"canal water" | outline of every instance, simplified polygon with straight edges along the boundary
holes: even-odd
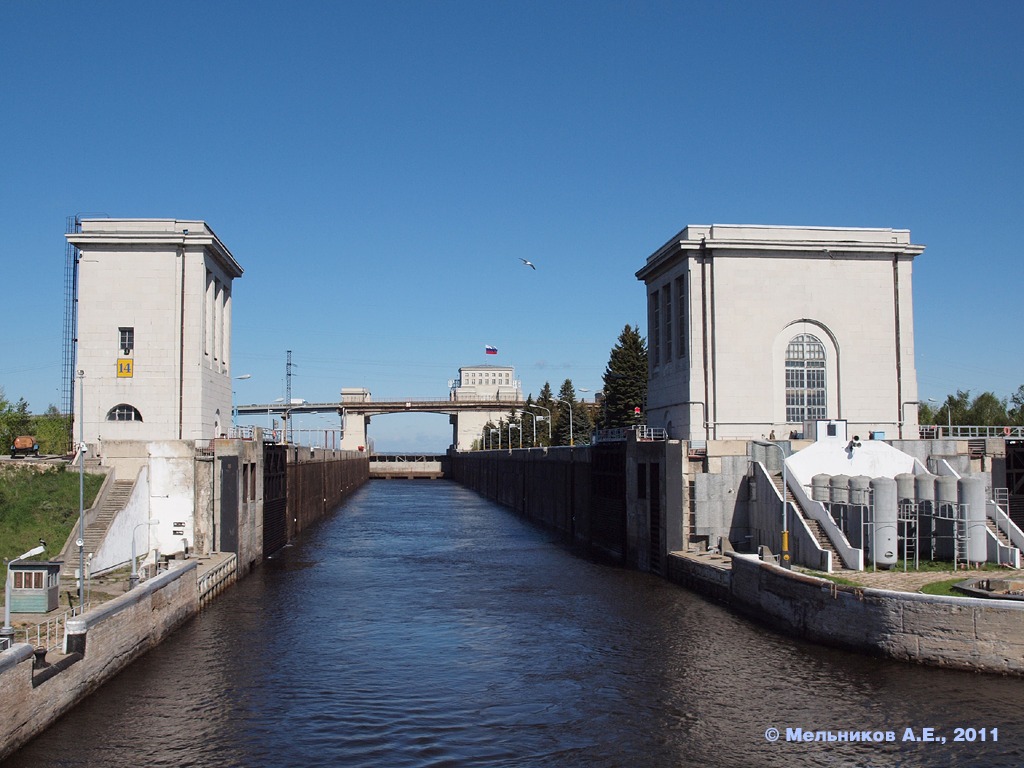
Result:
[[[659,578],[593,562],[567,551],[549,534],[455,484],[443,481],[372,481],[301,540],[281,552],[8,761],[9,768],[56,766],[385,766],[1018,766],[1024,763],[1024,681],[904,665],[813,646],[774,633]],[[786,742],[787,728],[872,735],[893,732],[896,741]],[[938,741],[904,741],[910,727],[917,738],[929,727]]]

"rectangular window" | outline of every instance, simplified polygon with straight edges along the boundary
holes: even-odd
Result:
[[[256,471],[257,465],[255,462],[251,464],[250,477],[250,491],[249,498],[254,501],[256,500]]]
[[[647,499],[647,463],[637,463],[637,499]]]
[[[44,578],[42,571],[14,571],[14,589],[31,589],[42,590]]]
[[[125,356],[131,354],[134,348],[134,327],[119,327],[119,348]]]
[[[249,481],[250,463],[243,463],[242,490],[242,503],[248,502],[249,499],[248,495]]]
[[[664,333],[665,349],[665,359],[666,363],[670,362],[673,357],[673,321],[672,304],[671,285],[670,284],[663,287],[662,291],[664,308],[665,329]]]
[[[652,366],[656,368],[660,365],[660,352],[661,348],[660,325],[661,320],[660,309],[660,295],[657,290],[650,295],[650,303],[651,321],[650,326],[652,338],[650,346]]]
[[[677,342],[676,345],[676,355],[681,358],[686,357],[687,324],[686,326],[686,276],[681,276],[675,279],[676,291],[676,310],[677,314],[676,333]]]

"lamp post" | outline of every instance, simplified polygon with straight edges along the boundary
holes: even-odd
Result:
[[[552,426],[551,413],[550,409],[543,407],[545,406],[535,405],[533,407],[539,408],[543,410],[547,413],[547,417],[540,417],[542,418],[546,418],[549,426],[549,443],[551,442],[552,436]]]
[[[951,434],[951,407],[948,399],[945,405],[947,412],[947,430],[946,437],[948,438]],[[934,398],[927,398],[928,402],[938,405],[938,401]]]
[[[510,422],[508,425],[509,445],[509,449],[511,450],[513,446],[512,445],[511,433],[512,429],[517,429],[520,434],[520,448],[522,448],[522,431],[519,426],[515,425]]]
[[[555,399],[554,402],[558,402],[566,404],[568,406],[569,414],[569,427],[570,447],[574,445],[573,430],[573,417],[572,404],[570,401],[566,401]]]
[[[146,521],[136,525],[133,529],[131,543],[131,574],[129,580],[129,590],[133,589],[138,584],[139,578],[137,571],[136,557],[135,534],[139,528],[159,524],[158,520],[150,518]]]
[[[788,476],[785,453],[781,446],[775,443],[766,441],[752,440],[754,444],[777,449],[780,454],[782,465],[783,480],[782,501],[782,526],[781,535],[782,549],[780,559],[780,565],[785,568],[791,568],[789,545],[788,516],[787,512],[788,504]]]
[[[521,415],[530,415],[533,419],[533,434],[532,447],[536,447],[536,437],[537,427],[536,425],[537,419],[536,415],[529,411],[524,410],[520,411]]]
[[[45,551],[45,545],[41,543],[40,545],[13,559],[8,562],[6,579],[5,592],[4,626],[0,630],[0,640],[5,641],[0,649],[3,650],[10,647],[13,642],[14,630],[11,624],[10,612],[11,600],[11,590],[12,588],[10,567],[15,563],[35,556]]]
[[[237,407],[235,404],[235,392],[233,387],[232,389],[232,428],[236,428],[237,418]],[[251,378],[251,374],[244,374],[233,378],[236,380],[247,380]]]
[[[499,428],[493,428],[489,430],[492,437],[496,434],[498,435],[498,448],[500,451],[501,443],[501,433]]]
[[[85,371],[80,369],[76,372],[79,380],[79,463],[80,467],[79,480],[79,533],[76,543],[79,550],[79,566],[78,587],[79,609],[82,610],[84,603],[84,522],[84,465],[86,450],[86,445],[84,441],[84,385]]]

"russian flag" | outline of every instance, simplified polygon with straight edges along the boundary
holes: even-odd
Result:
[[[489,345],[485,345],[485,353],[489,355],[495,355],[499,353],[496,347]]]

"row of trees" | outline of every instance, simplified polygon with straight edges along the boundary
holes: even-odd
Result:
[[[627,427],[643,423],[647,391],[647,344],[637,328],[626,324],[612,350],[603,377],[603,391],[591,404],[577,400],[575,388],[571,379],[566,379],[555,397],[549,383],[545,383],[536,399],[530,394],[522,411],[513,410],[496,424],[489,420],[475,447],[479,449],[504,447],[559,446],[590,443],[595,429]]]
[[[992,392],[984,392],[972,398],[970,391],[957,390],[955,394],[948,395],[942,404],[925,402],[920,403],[918,411],[919,423],[927,425],[980,426],[1024,426],[1024,385],[1021,385],[1016,392],[1007,398],[1000,398]]]
[[[29,413],[27,402],[22,397],[16,402],[12,402],[7,399],[2,388],[0,391],[0,451],[8,451],[16,436],[23,435],[33,435],[39,444],[40,453],[60,455],[68,453],[69,417],[61,414],[55,405],[51,405],[43,415],[34,415]]]

